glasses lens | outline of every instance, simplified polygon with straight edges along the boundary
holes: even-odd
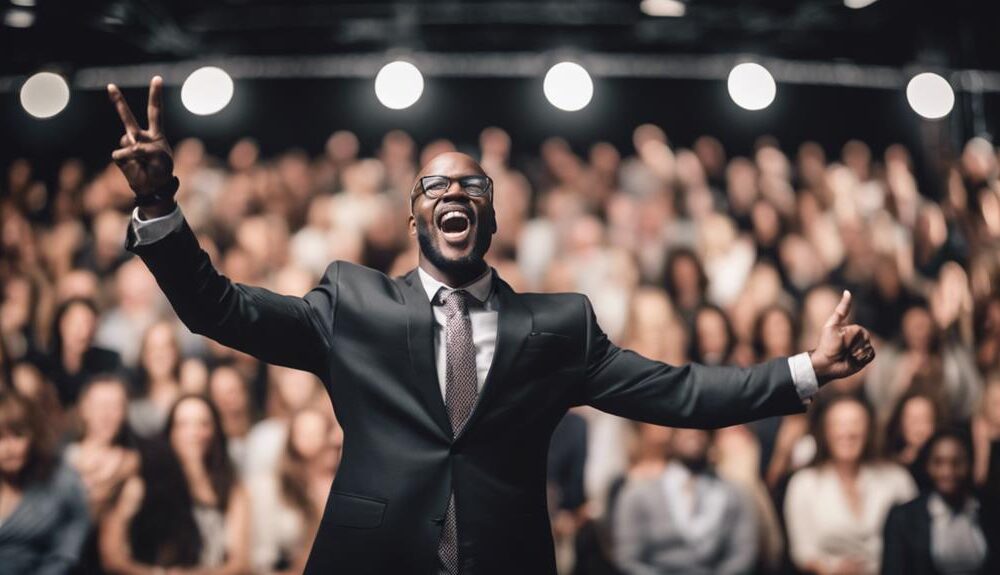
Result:
[[[447,177],[439,176],[428,176],[421,179],[421,184],[425,192],[429,195],[433,196],[442,193],[448,189],[450,182]]]
[[[486,193],[488,185],[488,181],[485,177],[479,176],[468,176],[461,179],[460,183],[464,191],[468,194],[474,196],[481,196]]]

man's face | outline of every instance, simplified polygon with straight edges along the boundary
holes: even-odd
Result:
[[[708,431],[697,429],[687,429],[679,428],[674,431],[671,443],[671,454],[679,461],[693,471],[701,471],[708,465],[708,452],[711,440],[711,435]]]
[[[464,191],[457,180],[465,176],[485,175],[482,169],[472,158],[460,153],[450,152],[434,157],[418,174],[415,186],[411,193],[412,215],[409,222],[411,235],[417,235],[422,255],[443,272],[458,272],[480,265],[491,244],[492,234],[497,231],[491,193],[481,197],[471,196]],[[446,176],[452,179],[450,186],[433,199],[422,190],[420,179],[425,176]]]

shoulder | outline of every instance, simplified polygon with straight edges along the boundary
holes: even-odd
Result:
[[[655,491],[661,488],[660,481],[662,476],[658,474],[652,477],[627,478],[624,483],[621,489],[620,499],[623,504],[645,501],[653,495]]]
[[[788,482],[787,491],[790,497],[794,493],[814,491],[820,482],[824,474],[824,470],[815,466],[810,466],[801,469],[793,473]]]
[[[896,463],[888,461],[882,461],[868,465],[869,472],[876,478],[877,483],[895,488],[913,486],[914,484],[912,477],[909,472],[903,467]]]
[[[908,501],[896,504],[891,507],[887,515],[886,524],[910,529],[915,522],[928,517],[927,502],[928,499],[926,495],[921,495]]]

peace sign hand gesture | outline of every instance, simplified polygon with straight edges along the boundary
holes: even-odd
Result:
[[[149,123],[148,130],[141,129],[118,87],[111,83],[107,87],[110,99],[115,106],[126,132],[119,141],[120,147],[112,153],[112,157],[123,173],[137,197],[151,194],[169,187],[173,182],[173,170],[172,151],[161,129],[162,93],[163,79],[159,76],[154,76],[150,83],[147,114]],[[157,206],[150,206],[152,213]]]
[[[810,352],[810,358],[815,372],[820,383],[849,376],[859,371],[872,361],[875,356],[868,331],[857,324],[846,324],[846,319],[850,311],[852,299],[851,293],[845,289],[841,300],[833,313],[823,326],[818,347]]]

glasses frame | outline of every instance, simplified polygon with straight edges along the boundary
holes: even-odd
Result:
[[[429,175],[419,178],[415,184],[411,194],[411,206],[416,197],[422,193],[431,199],[435,199],[446,193],[451,187],[454,182],[459,182],[460,188],[462,184],[460,180],[472,177],[479,178],[485,178],[487,183],[486,187],[481,195],[472,194],[465,192],[471,197],[477,198],[484,197],[488,197],[492,200],[493,184],[493,180],[487,175],[471,174],[466,176],[453,177],[441,175]],[[448,180],[448,187],[443,191],[432,194],[425,189],[424,182],[430,178],[444,178]],[[419,187],[420,193],[415,193]]]

